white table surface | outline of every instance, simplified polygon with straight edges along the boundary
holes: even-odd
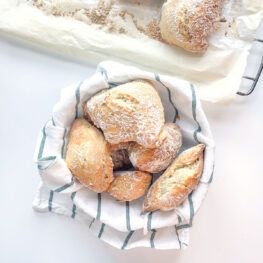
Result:
[[[111,247],[92,235],[86,226],[69,218],[49,213],[41,214],[33,211],[31,206],[39,180],[36,166],[31,162],[38,132],[46,120],[50,118],[52,106],[59,98],[60,90],[73,82],[89,77],[94,71],[94,65],[82,64],[68,59],[25,47],[3,38],[0,41],[0,114],[1,119],[0,130],[0,198],[1,202],[0,215],[0,263],[16,262],[62,263],[75,262],[123,262],[127,263],[136,262],[159,262],[194,263],[263,262],[262,246],[263,224],[263,141],[263,75],[257,88],[251,96],[244,98],[238,97],[231,105],[215,105],[207,103],[203,105],[212,129],[216,143],[216,164],[213,182],[206,199],[195,218],[193,227],[190,231],[190,247],[183,251],[168,250],[163,251],[141,248],[123,251]]]

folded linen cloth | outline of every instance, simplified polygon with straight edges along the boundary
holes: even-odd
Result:
[[[92,232],[101,239],[115,247],[122,249],[127,249],[137,247],[150,247],[160,249],[179,249],[187,247],[189,242],[188,230],[192,225],[193,217],[205,197],[213,176],[214,150],[214,144],[210,128],[193,85],[186,81],[179,80],[173,77],[160,75],[140,70],[134,67],[127,66],[111,61],[99,63],[96,73],[91,77],[62,90],[60,100],[54,107],[52,117],[44,126],[39,135],[34,158],[38,166],[38,170],[41,177],[41,182],[33,206],[37,211],[46,212],[54,212],[84,221]],[[204,158],[204,167],[202,176],[196,189],[189,195],[187,200],[174,211],[166,212],[157,211],[146,215],[140,215],[143,199],[127,202],[117,202],[105,192],[98,194],[81,185],[72,175],[64,160],[70,127],[73,120],[82,116],[82,103],[98,92],[135,79],[147,79],[151,81],[159,92],[165,111],[166,122],[176,122],[181,128],[183,139],[183,145],[181,151],[199,143],[204,143],[206,146]]]

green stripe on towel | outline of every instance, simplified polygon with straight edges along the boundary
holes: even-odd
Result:
[[[53,116],[52,117],[52,122],[53,126],[56,126]]]
[[[177,231],[177,227],[175,224],[175,230],[179,244],[180,250],[181,248],[181,242],[179,236],[178,229]]]
[[[44,147],[46,139],[46,129],[45,131],[46,127],[46,123],[42,130],[42,135],[43,133],[42,139],[40,145],[38,156],[38,159],[42,158]]]
[[[196,142],[200,143],[198,139],[197,138],[197,133],[201,132],[201,128],[199,123],[196,118],[196,95],[194,87],[192,83],[190,84],[192,95],[192,114],[194,119],[198,126],[199,127],[195,130],[193,135]]]
[[[98,235],[98,238],[101,238],[102,235],[105,227],[105,225],[106,224],[102,223],[100,231]]]
[[[93,224],[95,220],[95,218],[93,218],[89,226],[90,229]]]
[[[71,182],[60,187],[54,190],[54,192],[61,192],[68,188],[74,184],[73,178],[72,176]]]
[[[51,213],[52,209],[52,204],[54,192],[53,192],[51,189],[49,198],[48,203],[48,209]]]
[[[66,131],[67,131],[65,127],[64,129],[63,142],[61,150],[61,157],[63,160],[64,153],[65,141]]]
[[[151,229],[152,215],[153,212],[150,212],[148,215],[147,228],[148,231],[152,230]]]
[[[126,224],[127,230],[131,231],[129,230],[131,230],[130,221],[130,212],[129,201],[126,201]]]
[[[76,205],[73,203],[72,210],[72,214],[71,216],[74,220],[76,213]],[[71,195],[72,202],[74,200],[76,193],[77,192],[73,192]]]
[[[210,177],[208,181],[209,185],[211,183],[213,179],[214,169],[214,163],[213,165],[212,172]]]
[[[56,159],[56,156],[46,156],[48,157],[43,157],[37,160],[40,161],[47,161]]]
[[[49,164],[45,166],[39,165],[37,166],[39,170],[45,170],[49,168],[53,163],[52,161],[50,164],[49,162]]]
[[[155,248],[154,242],[154,238],[157,231],[154,229],[152,229],[152,233],[150,239],[150,244],[151,248]]]
[[[125,249],[128,243],[134,232],[135,231],[130,231],[126,238],[125,239],[123,244],[121,248],[123,251]]]
[[[185,228],[189,228],[192,227],[192,223],[194,214],[194,208],[192,200],[192,193],[194,192],[191,192],[188,197],[189,204],[190,210],[190,217],[189,224],[179,225],[177,228],[177,230]]]
[[[75,95],[76,99],[75,112],[75,119],[79,118],[78,117],[78,108],[80,100],[80,88],[83,82],[80,82],[77,88],[76,87]]]
[[[101,193],[98,193],[97,197],[98,197],[97,212],[96,219],[99,220],[100,220],[101,212]]]
[[[175,112],[175,117],[174,115],[173,123],[177,123],[176,122],[178,115],[178,111],[173,102],[171,96],[171,92],[169,88],[165,85],[163,83],[160,79],[160,76],[158,74],[154,73],[155,79],[157,81],[160,83],[167,89],[169,100],[173,107]]]
[[[112,88],[117,86],[121,84],[119,84],[114,82],[109,82],[107,71],[107,70],[101,67],[99,67],[99,72],[101,73],[105,80],[108,84],[109,87]]]

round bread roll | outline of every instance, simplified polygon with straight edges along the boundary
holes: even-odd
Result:
[[[151,183],[152,177],[149,173],[138,171],[124,171],[120,172],[115,172],[114,175],[115,178],[108,189],[108,193],[119,201],[131,201],[136,199],[140,197],[146,192],[149,187]]]
[[[65,160],[68,167],[71,171],[73,175],[77,177],[80,182],[81,183],[96,192],[101,192],[105,191],[113,180],[113,167],[112,162],[108,148],[107,143],[102,133],[96,128],[90,124],[87,120],[81,118],[75,120],[72,125],[70,130],[69,141],[67,147],[67,151]]]
[[[136,143],[131,144],[129,148],[129,156],[130,160],[134,167],[142,171],[147,171],[153,173],[157,173],[167,168],[171,162],[177,155],[182,144],[182,136],[180,131],[179,126],[173,123],[166,123],[163,128],[159,136],[159,147],[151,149],[143,147],[143,146]]]
[[[164,40],[169,44],[173,45],[177,45],[189,51],[197,53],[203,52],[207,50],[208,44],[206,38],[213,30],[214,22],[218,21],[222,13],[222,11],[224,0],[169,0],[163,5],[162,10],[162,14],[160,24],[160,28],[161,34]]]
[[[112,144],[117,144],[121,142],[135,141],[143,146],[151,148],[155,146],[159,134],[164,124],[164,112],[161,100],[158,93],[150,82],[141,80],[142,81],[135,81],[124,84],[98,94],[93,97],[87,102],[86,109],[91,119],[98,128],[101,128],[107,141]]]
[[[113,168],[114,170],[127,169],[131,167],[132,166],[129,157],[128,152],[129,142],[123,142],[125,143],[113,144],[108,144],[109,146],[110,155],[112,159],[113,164]]]

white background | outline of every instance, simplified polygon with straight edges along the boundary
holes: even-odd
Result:
[[[37,170],[32,161],[37,135],[44,123],[50,118],[53,105],[58,101],[61,89],[73,82],[87,78],[94,73],[95,65],[81,64],[66,58],[17,43],[2,37],[0,43],[0,201],[0,263],[16,262],[62,263],[75,262],[121,262],[130,263],[149,262],[154,263],[159,262],[194,263],[263,262],[262,246],[263,226],[263,123],[263,75],[257,88],[251,96],[243,98],[238,96],[231,105],[217,105],[204,103],[203,106],[209,120],[216,144],[216,164],[214,178],[205,201],[195,218],[193,227],[190,231],[190,247],[183,251],[163,251],[141,248],[123,251],[111,247],[92,235],[86,226],[69,218],[49,213],[40,214],[32,210],[32,203],[39,181]]]

